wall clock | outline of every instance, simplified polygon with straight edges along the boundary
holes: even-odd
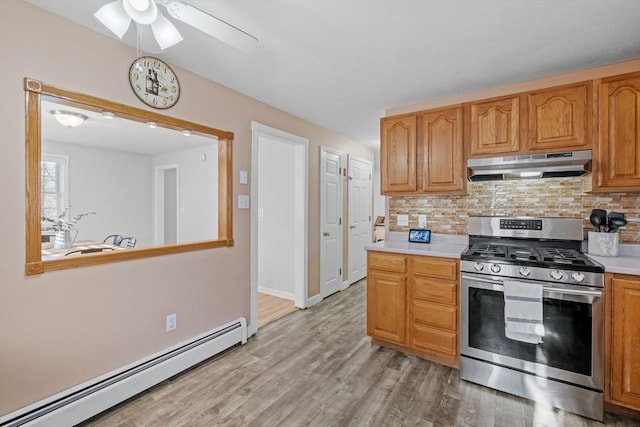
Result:
[[[169,65],[160,59],[148,56],[143,56],[136,59],[131,65],[129,71],[129,79],[131,87],[136,96],[144,103],[151,107],[159,109],[166,109],[175,105],[179,98],[180,94],[180,85],[177,77]]]

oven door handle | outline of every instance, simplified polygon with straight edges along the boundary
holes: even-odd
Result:
[[[572,295],[587,296],[593,296],[602,297],[602,291],[598,290],[578,290],[561,288],[543,287],[543,291],[564,294]]]
[[[499,279],[489,279],[477,277],[473,277],[462,275],[462,279],[465,279],[480,282],[502,285],[503,281]]]
[[[550,292],[562,294],[584,296],[589,296],[602,297],[602,290],[576,289],[570,289],[558,287],[551,287],[543,286],[543,292]],[[478,277],[474,277],[462,275],[462,279],[465,279],[478,282],[489,283],[500,286],[503,286],[503,281],[500,279],[490,279]]]

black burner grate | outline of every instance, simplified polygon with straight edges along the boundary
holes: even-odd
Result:
[[[539,250],[542,255],[542,260],[545,262],[561,264],[566,265],[586,265],[586,259],[585,255],[577,251],[572,249],[554,248],[540,248]]]

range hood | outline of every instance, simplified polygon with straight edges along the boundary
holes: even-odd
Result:
[[[591,172],[586,168],[592,157],[591,150],[574,151],[550,153],[487,158],[469,159],[467,165],[469,169],[469,181],[483,181],[513,179],[522,179],[581,176]]]

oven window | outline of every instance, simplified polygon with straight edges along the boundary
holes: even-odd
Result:
[[[504,300],[503,293],[498,291],[469,288],[469,346],[485,351],[515,358],[585,375],[591,377],[592,355],[592,308],[590,304],[546,298],[543,298],[543,320],[545,332],[542,344],[531,344],[510,339],[505,336],[504,309]]]

